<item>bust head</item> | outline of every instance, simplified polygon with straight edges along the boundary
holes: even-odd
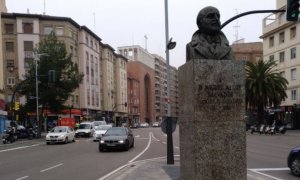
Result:
[[[209,6],[200,10],[197,17],[197,24],[200,32],[211,35],[215,35],[219,33],[221,31],[220,14],[217,8],[210,6]]]

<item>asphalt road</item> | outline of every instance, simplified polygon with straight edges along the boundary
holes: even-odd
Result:
[[[93,142],[91,138],[78,138],[75,143],[46,145],[43,140],[19,141],[9,145],[0,145],[0,180],[19,180],[23,179],[38,180],[50,180],[54,179],[59,180],[64,179],[81,180],[83,179],[90,180],[100,179],[114,170],[129,162],[166,156],[166,136],[161,132],[160,128],[145,128],[141,129],[132,129],[135,137],[135,147],[127,151],[114,151],[98,152],[98,142]],[[174,144],[174,154],[179,154],[178,137],[178,131],[173,134],[177,140]]]
[[[140,129],[132,129],[135,137],[135,147],[127,151],[120,151],[98,152],[98,142],[93,142],[91,138],[83,138],[77,139],[75,143],[64,144],[46,145],[44,140],[35,140],[19,141],[12,144],[0,145],[0,180],[20,180],[24,179],[37,180],[53,180],[51,179],[62,180],[68,179],[77,180],[94,180],[98,179],[101,180],[119,168],[131,162],[161,157],[165,157],[167,152],[167,137],[161,132],[160,128],[138,128]],[[300,145],[300,131],[289,131],[284,135],[267,135],[251,134],[247,132],[247,158],[248,176],[254,177],[258,175],[264,179],[283,180],[298,180],[299,178],[292,176],[287,168],[286,162],[287,154],[291,148]],[[179,155],[179,136],[177,128],[173,135],[174,155]]]

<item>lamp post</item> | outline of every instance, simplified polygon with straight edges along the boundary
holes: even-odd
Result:
[[[42,136],[41,135],[41,125],[39,119],[39,98],[38,89],[39,91],[38,86],[38,63],[37,63],[40,59],[41,56],[48,56],[48,54],[44,53],[39,54],[36,52],[34,53],[35,69],[35,73],[36,89],[36,116],[38,128],[38,137]]]
[[[168,97],[167,106],[167,116],[166,120],[167,130],[167,164],[174,164],[173,142],[172,135],[172,122],[171,113],[170,94],[170,74],[169,55],[169,50],[175,48],[176,44],[176,42],[172,42],[172,38],[169,40],[168,13],[168,0],[165,0],[165,24],[166,44],[166,53],[167,73],[167,99]]]

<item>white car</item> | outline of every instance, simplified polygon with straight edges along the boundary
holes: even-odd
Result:
[[[142,123],[140,125],[141,128],[148,128],[149,126],[150,125],[146,122]]]
[[[75,133],[74,129],[68,126],[56,126],[51,131],[50,130],[46,136],[46,142],[47,144],[56,143],[65,143],[65,144],[71,141],[75,142]]]
[[[79,126],[75,133],[75,136],[78,137],[89,137],[93,136],[95,130],[94,127],[95,127],[93,122],[81,122]]]
[[[100,125],[95,127],[95,131],[93,135],[93,140],[95,141],[99,141],[101,138],[106,132],[106,131],[112,127],[112,125]]]

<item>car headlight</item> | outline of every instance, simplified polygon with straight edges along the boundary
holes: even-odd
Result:
[[[119,140],[118,142],[122,144],[123,142],[124,144],[124,140]]]
[[[104,140],[100,140],[100,143],[104,143]]]
[[[66,136],[64,135],[60,135],[59,138],[64,138]]]

